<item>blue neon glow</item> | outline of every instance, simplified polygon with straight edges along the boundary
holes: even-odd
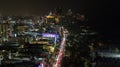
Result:
[[[44,37],[54,37],[59,38],[59,35],[58,34],[54,34],[44,33],[41,35]]]
[[[38,67],[41,67],[39,64]]]
[[[56,35],[54,34],[42,34],[44,38],[45,37],[56,37]]]
[[[43,63],[41,63],[37,66],[40,67],[44,67]]]

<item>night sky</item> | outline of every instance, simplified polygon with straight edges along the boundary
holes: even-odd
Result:
[[[119,30],[120,26],[119,21],[120,15],[119,17],[120,13],[119,8],[120,8],[119,6],[119,2],[117,2],[109,0],[110,1],[106,0],[0,0],[0,11],[1,15],[16,15],[14,14],[19,15],[40,15],[47,14],[49,11],[54,9],[59,6],[62,7],[64,8],[62,9],[67,9],[71,8],[74,11],[80,12],[84,13],[87,17],[89,22],[87,23],[92,26],[94,30],[100,33],[105,37],[103,38],[115,40],[120,40],[120,34]]]

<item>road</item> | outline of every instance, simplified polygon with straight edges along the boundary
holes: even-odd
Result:
[[[63,33],[63,37],[61,42],[59,52],[55,60],[57,61],[53,64],[53,67],[61,67],[61,64],[62,58],[64,54],[66,42],[66,37],[67,37],[66,33]],[[63,30],[63,32],[64,32],[64,31]]]

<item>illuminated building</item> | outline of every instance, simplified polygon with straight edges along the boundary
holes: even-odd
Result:
[[[11,30],[10,29],[10,24],[8,23],[1,23],[0,26],[0,35],[2,38],[0,42],[8,41],[9,35]]]

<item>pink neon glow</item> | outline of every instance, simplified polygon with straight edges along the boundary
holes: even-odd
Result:
[[[40,63],[40,67],[44,67],[43,63]]]
[[[62,59],[63,51],[64,53],[65,41],[65,37],[64,37],[61,43],[61,47],[62,47],[64,48],[60,48],[60,49],[57,59],[55,66],[56,67],[59,65],[60,65]]]

